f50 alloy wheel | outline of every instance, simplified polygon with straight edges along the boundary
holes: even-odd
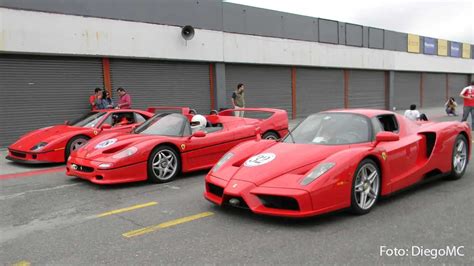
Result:
[[[156,183],[163,183],[168,182],[174,179],[181,170],[181,165],[180,158],[177,152],[172,148],[168,146],[159,146],[151,152],[148,161],[148,177],[149,181]]]

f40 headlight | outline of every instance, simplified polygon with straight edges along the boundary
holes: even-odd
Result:
[[[332,162],[328,162],[326,163],[322,163],[320,164],[315,168],[307,175],[304,178],[300,183],[300,184],[304,186],[309,184],[318,178],[329,170],[336,165]]]
[[[38,151],[45,147],[48,143],[44,142],[41,142],[33,146],[30,150],[33,151]]]
[[[217,163],[213,168],[212,171],[215,172],[219,170],[222,165],[234,156],[235,155],[231,152],[229,152],[225,154]]]

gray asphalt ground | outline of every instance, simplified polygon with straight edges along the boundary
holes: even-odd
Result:
[[[342,212],[301,220],[285,219],[255,215],[245,210],[225,209],[212,205],[203,198],[205,172],[199,172],[184,176],[169,184],[155,184],[141,183],[113,186],[100,186],[66,176],[62,171],[0,180],[0,263],[5,265],[22,264],[88,265],[107,264],[123,265],[152,264],[354,264],[474,264],[474,168],[471,162],[464,177],[457,181],[438,180],[421,185],[380,201],[377,207],[368,215],[356,216]],[[447,257],[441,256],[434,259],[433,249],[441,249],[447,246],[464,246],[460,250],[464,256]],[[35,170],[43,168],[26,168],[1,161],[0,165],[2,174]],[[409,250],[406,256],[380,255],[381,246],[391,249],[395,248]],[[144,207],[99,217],[100,213],[143,204],[149,205]],[[139,235],[127,237],[122,234],[153,225],[160,225]],[[412,256],[412,245],[416,253],[422,248],[432,253],[425,256]],[[460,119],[441,117],[437,120]],[[197,219],[188,218],[199,213]]]

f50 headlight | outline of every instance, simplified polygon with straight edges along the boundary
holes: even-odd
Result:
[[[33,146],[30,150],[32,151],[36,151],[40,150],[45,147],[48,143],[44,142],[41,142]]]
[[[213,168],[212,171],[215,172],[219,170],[222,165],[234,156],[235,155],[231,152],[229,152],[225,154],[217,163]]]
[[[304,178],[300,183],[300,184],[304,186],[309,184],[318,178],[329,170],[336,165],[332,162],[328,162],[326,163],[322,163],[320,164],[315,168],[307,175]]]
[[[136,153],[138,150],[139,149],[134,146],[132,146],[113,155],[112,158],[116,159],[120,159],[128,157]]]

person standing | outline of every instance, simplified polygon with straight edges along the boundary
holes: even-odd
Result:
[[[463,88],[460,94],[460,97],[462,97],[464,101],[463,114],[461,122],[467,121],[470,113],[471,115],[471,131],[474,127],[474,81],[470,81],[470,86]]]
[[[244,84],[240,83],[237,85],[237,89],[233,92],[231,100],[233,105],[233,108],[236,109],[245,108],[245,98],[244,91],[245,89]],[[235,111],[235,116],[239,117],[243,117],[244,115],[244,111]]]
[[[97,99],[100,94],[102,94],[102,89],[97,87],[97,88],[94,89],[94,94],[89,97],[89,102],[91,106],[91,110],[96,110],[98,109],[96,105]]]
[[[419,111],[417,109],[416,111],[416,106],[417,105],[413,104],[411,106],[410,104],[410,109],[405,111],[404,116],[409,119],[413,121],[415,121],[419,120],[421,115]]]
[[[118,104],[116,108],[119,109],[130,109],[132,104],[131,100],[131,96],[122,88],[120,86],[117,90],[117,91],[119,94],[120,98]]]
[[[114,108],[114,104],[109,91],[105,90],[104,89],[103,96],[103,100],[105,101],[105,105],[106,109],[112,109]]]

